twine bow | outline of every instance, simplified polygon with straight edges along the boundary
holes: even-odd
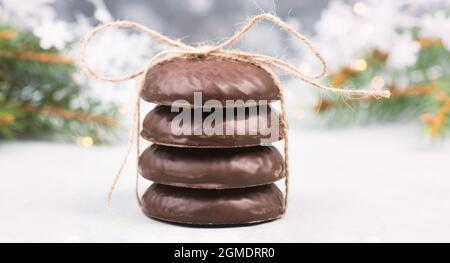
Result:
[[[311,85],[316,88],[339,94],[359,97],[372,96],[376,98],[388,98],[391,93],[387,90],[353,90],[337,88],[323,85],[318,82],[326,73],[327,69],[326,63],[320,53],[312,43],[303,35],[277,17],[270,14],[265,13],[253,17],[238,31],[232,36],[226,40],[211,47],[200,46],[196,47],[192,46],[171,38],[140,24],[128,21],[117,21],[98,26],[88,33],[81,45],[81,62],[83,66],[94,78],[111,82],[119,82],[136,78],[142,75],[146,75],[147,71],[157,64],[175,58],[204,57],[212,57],[237,60],[248,62],[270,68],[278,69],[287,74],[303,81]],[[111,76],[101,75],[86,62],[86,48],[94,36],[100,32],[110,28],[125,28],[134,29],[145,33],[158,42],[172,47],[172,49],[165,50],[156,54],[151,60],[147,66],[135,71],[121,75]],[[305,44],[322,65],[321,71],[315,75],[309,75],[302,72],[296,67],[280,59],[266,55],[235,50],[226,49],[231,45],[240,39],[259,23],[264,20],[267,20],[293,36]],[[108,195],[108,200],[111,201],[112,194],[127,162],[134,140],[136,140],[137,156],[140,154],[140,148],[138,135],[140,127],[140,96],[145,78],[142,78],[139,85],[136,95],[135,107],[133,117],[133,123],[128,142],[126,154],[109,190]],[[278,83],[279,81],[273,73],[269,71],[280,89],[280,99],[283,117],[285,132],[284,146],[285,158],[285,198],[284,211],[287,206],[288,186],[288,150],[287,121],[284,96],[283,91]],[[138,175],[136,175],[136,196],[140,205],[142,205],[137,189],[138,187]]]

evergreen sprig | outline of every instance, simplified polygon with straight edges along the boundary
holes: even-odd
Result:
[[[450,51],[437,39],[418,39],[422,46],[415,65],[401,70],[390,70],[386,65],[386,56],[380,56],[379,52],[375,51],[366,57],[367,68],[361,71],[344,68],[329,77],[330,82],[336,85],[357,88],[367,87],[377,75],[391,80],[388,86],[392,93],[392,98],[380,100],[367,98],[352,100],[337,96],[326,96],[317,106],[317,112],[326,117],[329,125],[345,125],[355,123],[366,124],[373,121],[384,122],[401,121],[421,118],[431,136],[444,136],[450,132],[450,78]],[[400,88],[395,85],[400,75],[405,76],[409,79],[409,88]],[[432,69],[440,68],[440,73],[438,77],[429,74]],[[423,76],[418,80],[413,76]]]
[[[89,137],[95,142],[106,142],[117,123],[117,105],[101,103],[100,99],[85,97],[83,91],[84,87],[73,78],[77,69],[72,60],[59,53],[56,49],[42,49],[39,45],[39,39],[30,32],[18,30],[8,25],[0,25],[0,139],[29,138],[44,138],[48,139],[61,138],[73,141],[79,137]]]

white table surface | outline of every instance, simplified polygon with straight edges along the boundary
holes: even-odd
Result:
[[[133,185],[134,159],[130,164],[115,193],[111,209],[107,207],[105,195],[110,182],[123,155],[124,145],[84,148],[74,145],[40,142],[16,142],[0,144],[0,242],[31,242],[328,242],[446,241],[450,242],[450,139],[443,143],[430,143],[423,138],[417,126],[391,125],[329,130],[317,129],[290,130],[291,186],[288,214],[282,219],[269,223],[237,228],[194,228],[168,224],[149,219],[142,214],[134,198]]]

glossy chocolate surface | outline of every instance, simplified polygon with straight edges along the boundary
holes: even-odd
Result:
[[[194,92],[201,91],[204,100],[214,99],[223,102],[227,100],[279,100],[279,91],[272,78],[266,71],[255,65],[245,62],[207,58],[203,59],[181,59],[170,61],[157,65],[148,71],[145,80],[141,96],[146,101],[162,105],[172,105],[173,102],[180,99],[188,102],[180,105],[194,105]]]
[[[226,109],[223,110],[222,127],[222,135],[216,134],[207,135],[202,127],[202,121],[195,122],[194,111],[203,109],[184,109],[192,112],[191,125],[187,134],[175,134],[172,129],[172,122],[179,113],[177,112],[171,112],[171,107],[167,106],[156,106],[152,111],[147,114],[144,120],[141,135],[143,138],[155,143],[168,146],[187,147],[214,148],[245,147],[272,143],[280,140],[284,138],[283,129],[284,124],[282,120],[281,114],[268,107],[266,114],[254,113],[250,114],[247,107],[245,117],[241,118],[236,117],[229,119],[226,118]],[[207,118],[210,113],[203,112],[203,122]],[[271,118],[271,112],[274,112],[274,120],[279,120],[272,123]],[[231,134],[227,133],[227,127],[233,127]],[[241,133],[238,133],[238,127],[243,127]],[[264,121],[266,129],[263,129],[264,125],[258,125]],[[228,109],[233,110],[236,114],[238,109]]]
[[[238,189],[215,190],[205,189],[193,189],[176,187],[158,184],[153,184],[147,190],[142,199],[142,207],[145,214],[150,217],[177,223],[201,225],[227,225],[246,224],[262,222],[272,220],[281,217],[283,210],[283,195],[276,185],[272,184],[260,186]]]
[[[147,179],[157,183],[182,187],[212,189],[239,188],[267,184],[277,181],[284,177],[284,167],[283,158],[277,149],[272,146],[261,146],[238,148],[221,148],[217,149],[187,148],[168,147],[154,144],[143,152],[139,160],[139,171],[142,176]]]

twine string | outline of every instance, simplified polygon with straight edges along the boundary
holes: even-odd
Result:
[[[184,43],[178,40],[170,38],[158,32],[138,23],[127,21],[117,21],[98,26],[88,33],[81,44],[80,53],[81,64],[90,75],[97,79],[112,82],[119,82],[132,79],[144,75],[136,92],[136,97],[133,118],[133,123],[128,140],[126,152],[118,171],[113,180],[108,192],[108,201],[111,202],[113,192],[128,160],[134,140],[136,140],[136,149],[137,157],[139,160],[140,148],[139,138],[140,122],[140,95],[144,85],[145,77],[150,69],[157,64],[166,61],[177,58],[190,58],[203,56],[244,61],[281,70],[286,74],[301,80],[316,88],[332,92],[338,94],[360,97],[364,97],[371,96],[377,99],[382,98],[388,98],[390,94],[389,90],[354,90],[339,88],[323,85],[317,81],[325,75],[327,70],[327,65],[321,54],[315,46],[304,36],[295,29],[277,17],[270,14],[265,13],[253,17],[239,30],[235,34],[224,41],[212,47],[204,46],[195,47]],[[109,76],[98,73],[87,61],[86,48],[93,38],[100,32],[112,28],[126,28],[144,32],[157,42],[168,45],[173,48],[159,52],[153,57],[148,65],[140,69],[120,75]],[[307,47],[319,61],[322,67],[321,71],[315,75],[309,75],[303,72],[299,69],[291,64],[278,58],[260,54],[228,49],[230,46],[239,40],[263,20],[271,22],[282,30],[287,32],[306,45]],[[289,183],[287,118],[286,116],[285,97],[278,80],[270,70],[266,69],[274,78],[280,91],[280,98],[283,117],[283,123],[285,163],[285,189],[284,212],[287,207],[287,199]],[[139,205],[142,205],[138,191],[138,179],[139,175],[137,173],[136,178],[136,195]]]
[[[242,28],[231,37],[219,44],[209,50],[209,52],[213,52],[222,50],[236,42],[240,39],[260,22],[260,21],[265,20],[270,21],[281,29],[289,33],[294,36],[298,39],[302,41],[320,62],[322,66],[322,71],[317,75],[308,78],[314,79],[318,79],[325,75],[326,73],[327,66],[325,61],[317,49],[306,37],[301,34],[291,26],[281,20],[277,17],[269,14],[261,14],[251,18],[249,22]],[[252,54],[240,52],[242,55],[246,55],[256,59],[261,58],[264,62],[283,65],[284,66],[290,68],[295,71],[300,75],[307,76],[298,70],[294,67],[285,62],[280,60],[273,57],[266,56],[259,54]],[[239,55],[239,51],[234,54]]]

